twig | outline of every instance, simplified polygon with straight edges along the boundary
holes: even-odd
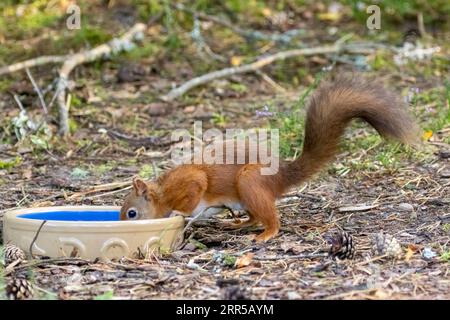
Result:
[[[154,179],[157,179],[158,177],[158,171],[155,161],[151,161],[153,171],[153,175]]]
[[[196,16],[194,16],[194,24],[193,29],[191,32],[191,36],[195,43],[196,43],[198,52],[200,56],[204,56],[203,51],[210,57],[215,60],[221,61],[222,62],[226,62],[227,60],[226,58],[212,51],[212,50],[206,42],[201,33],[201,28],[200,23]]]
[[[115,38],[108,43],[100,45],[90,50],[84,51],[68,56],[64,63],[59,71],[59,76],[56,88],[56,101],[59,111],[59,124],[60,126],[59,131],[61,135],[67,135],[69,132],[69,114],[68,105],[66,99],[66,90],[68,86],[69,76],[72,70],[79,65],[96,60],[103,57],[126,50],[132,49],[132,41],[136,39],[146,29],[146,25],[141,23],[137,23],[129,30],[119,38]]]
[[[116,189],[121,188],[120,191],[126,190],[126,189],[130,184],[131,186],[131,180],[126,180],[128,181],[111,183],[100,185],[95,186],[85,191],[76,192],[68,197],[68,200],[74,200],[86,195],[98,192],[107,191],[112,191]]]
[[[265,81],[270,85],[277,91],[282,92],[286,92],[286,89],[285,89],[277,83],[265,73],[260,70],[256,70],[256,73]]]
[[[52,55],[54,56],[43,56],[20,62],[14,64],[9,66],[5,66],[1,68],[0,69],[0,75],[11,73],[28,68],[29,68],[50,63],[60,63],[65,61],[68,57],[68,55],[56,56]]]
[[[123,134],[122,133],[111,130],[107,130],[107,134],[112,138],[123,140],[133,146],[156,147],[154,146],[161,147],[168,146],[172,144],[174,144],[174,142],[170,141],[162,141],[161,138],[163,137],[153,136],[142,138],[133,138]]]
[[[268,260],[266,261],[274,260],[293,259],[306,259],[323,257],[327,257],[329,255],[326,253],[310,253],[312,254],[308,254],[288,255],[279,255],[272,257],[266,257],[254,256],[253,259],[256,260]]]
[[[18,105],[21,110],[22,111],[26,112],[26,111],[18,96],[15,94],[13,95],[14,99]]]
[[[33,260],[35,258],[32,252],[33,246],[35,243],[40,233],[42,228],[47,221],[48,220],[44,220],[41,224],[36,233],[30,245],[29,250],[30,254]]]
[[[378,207],[378,205],[357,205],[353,206],[346,206],[338,208],[338,211],[341,212],[352,212],[367,211],[374,208]]]
[[[46,116],[48,113],[48,109],[47,107],[41,91],[39,87],[37,85],[31,73],[28,68],[25,69],[27,74],[39,98],[40,102]]]
[[[372,263],[372,262],[380,260],[385,258],[389,256],[385,254],[383,255],[374,257],[368,260],[355,264],[355,266],[361,266]]]
[[[417,15],[417,19],[418,29],[421,37],[425,38],[427,35],[427,34],[424,23],[423,17],[423,13],[421,12],[420,11]]]
[[[85,265],[90,263],[91,261],[79,258],[54,258],[52,259],[46,259],[30,261],[29,263],[18,265],[14,270],[15,271],[26,269],[42,265],[55,264],[68,264]],[[5,272],[4,274],[0,274],[4,276],[9,274],[12,270],[6,270],[5,268]]]
[[[244,37],[245,37],[246,32],[238,27],[227,21],[221,19],[217,17],[205,14],[201,12],[197,12],[178,3],[173,3],[171,4],[175,9],[186,12],[201,19],[210,21],[223,26]]]

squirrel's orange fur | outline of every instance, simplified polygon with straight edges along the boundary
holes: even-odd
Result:
[[[400,100],[377,84],[365,82],[358,79],[341,78],[335,81],[324,83],[316,90],[311,99],[307,110],[303,150],[301,156],[292,162],[281,162],[278,173],[271,175],[260,175],[260,164],[232,164],[202,165],[192,164],[179,166],[165,173],[155,181],[147,183],[139,179],[133,180],[133,189],[126,199],[121,210],[121,219],[127,219],[127,213],[132,207],[137,213],[137,219],[156,218],[164,217],[175,210],[187,216],[209,206],[231,206],[238,205],[248,212],[249,220],[236,224],[235,228],[261,223],[265,230],[255,237],[257,241],[265,241],[277,235],[280,224],[275,202],[288,188],[306,181],[333,159],[338,151],[339,141],[350,121],[355,118],[363,119],[378,131],[383,137],[390,137],[405,143],[413,143],[417,141],[417,127]]]

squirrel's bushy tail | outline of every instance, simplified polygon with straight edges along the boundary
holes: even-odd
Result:
[[[366,121],[384,137],[391,138],[407,144],[413,144],[419,141],[419,130],[404,104],[397,96],[386,90],[380,85],[363,81],[357,78],[346,78],[342,77],[332,82],[327,82],[319,86],[311,98],[307,110],[303,151],[300,157],[294,161],[284,165],[281,169],[281,173],[284,177],[285,188],[302,182],[308,179],[334,158],[338,150],[340,139],[351,120],[355,118],[360,118]]]

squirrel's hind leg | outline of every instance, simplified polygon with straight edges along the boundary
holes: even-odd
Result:
[[[237,177],[237,184],[240,201],[249,212],[249,216],[253,219],[255,223],[261,223],[265,230],[254,238],[257,242],[266,241],[276,236],[279,232],[280,224],[277,210],[275,206],[275,195],[268,190],[265,185],[259,170],[260,166],[248,165],[242,168]]]

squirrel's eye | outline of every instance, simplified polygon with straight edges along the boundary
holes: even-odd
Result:
[[[128,219],[136,219],[138,215],[137,212],[138,211],[134,208],[132,208],[127,211],[127,215]]]

